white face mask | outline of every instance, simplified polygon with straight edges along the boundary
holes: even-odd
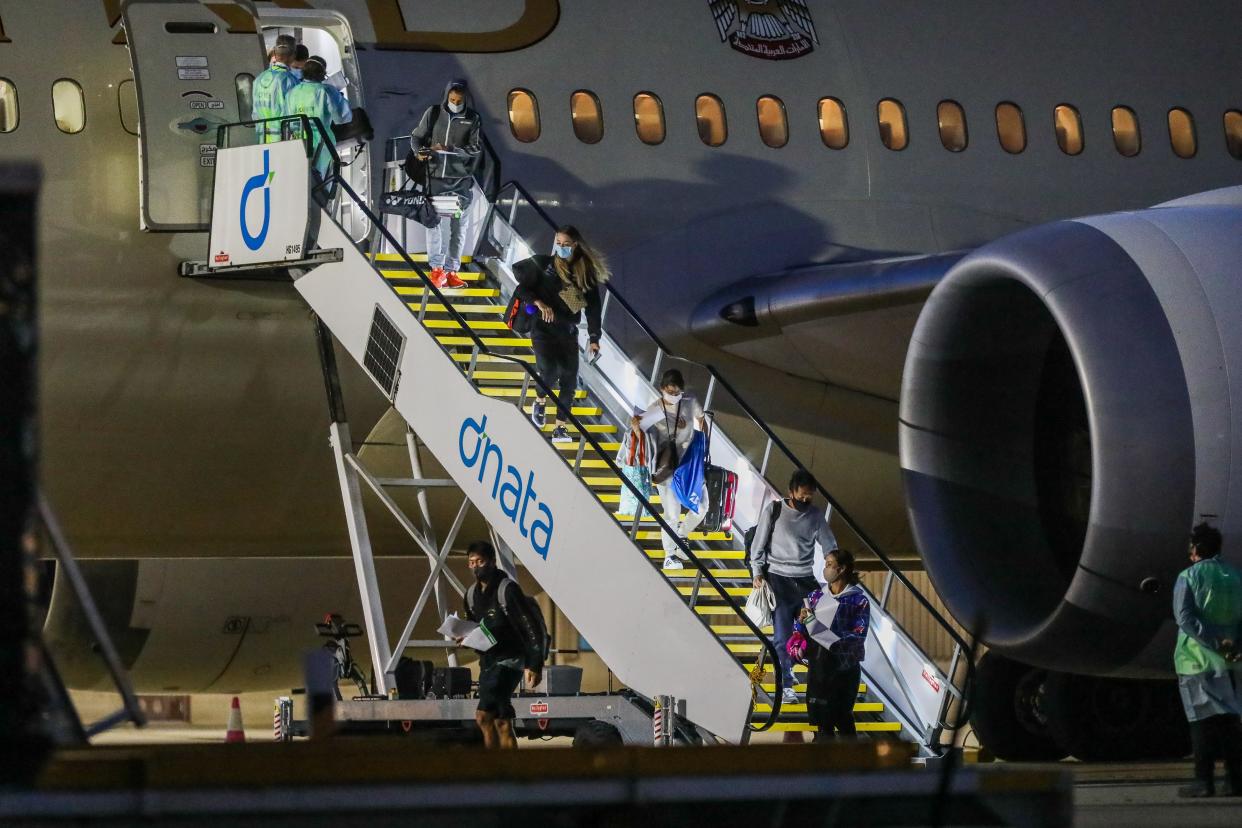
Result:
[[[459,103],[455,104],[450,102],[448,104],[448,108],[452,113],[456,114],[460,114],[464,109],[464,103]]]
[[[682,399],[683,395],[682,393],[671,394],[667,392],[662,392],[663,399],[670,404],[676,404]]]

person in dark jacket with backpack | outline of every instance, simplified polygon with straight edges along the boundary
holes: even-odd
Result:
[[[475,717],[486,747],[517,748],[512,725],[516,713],[510,700],[524,677],[528,687],[533,688],[541,681],[546,641],[542,619],[532,617],[537,610],[522,592],[520,586],[498,568],[494,546],[484,541],[475,541],[467,547],[467,563],[477,582],[468,589],[465,598],[465,611],[468,618],[486,628],[497,643],[481,654],[478,688],[479,702]]]
[[[514,273],[518,283],[514,296],[537,310],[530,333],[538,373],[546,386],[556,392],[561,406],[556,409],[552,442],[567,442],[571,440],[567,427],[567,412],[572,406],[576,392],[579,361],[578,326],[585,310],[591,355],[599,354],[601,332],[601,287],[609,277],[608,265],[600,254],[585,243],[579,230],[570,224],[557,228],[553,256],[538,255],[514,264]],[[547,421],[547,397],[541,393],[536,399],[532,412],[532,421],[542,429]]]
[[[440,288],[460,288],[466,284],[457,275],[460,265],[468,211],[472,200],[474,175],[482,159],[481,118],[471,105],[470,93],[465,79],[455,79],[447,83],[442,101],[426,110],[411,135],[411,142],[418,147],[417,158],[426,164],[431,196],[455,195],[458,200],[458,209],[450,215],[442,215],[439,224],[427,230],[428,261],[433,283]]]

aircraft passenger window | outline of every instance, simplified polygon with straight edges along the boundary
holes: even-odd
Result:
[[[642,142],[649,145],[656,145],[662,143],[665,138],[665,125],[662,104],[658,96],[650,93],[643,92],[636,95],[634,99],[634,113],[636,133]]]
[[[839,150],[846,147],[849,140],[848,123],[845,108],[841,101],[831,97],[827,97],[819,100],[818,111],[819,126],[822,142],[830,149]]]
[[[760,135],[762,140],[768,147],[779,148],[785,146],[788,140],[788,127],[786,111],[783,102],[778,98],[771,96],[763,96],[757,100],[757,116]]]
[[[254,75],[243,73],[235,76],[235,88],[239,114],[243,120],[248,120],[253,110],[252,101],[252,94]]]
[[[897,151],[902,150],[907,146],[908,140],[906,118],[903,105],[894,99],[882,99],[877,106],[877,114],[880,136],[884,146],[891,150]]]
[[[1191,158],[1197,153],[1197,141],[1193,118],[1187,110],[1180,108],[1172,108],[1168,114],[1168,123],[1171,146],[1175,154],[1181,158]]]
[[[1015,104],[1008,102],[1004,102],[996,106],[996,123],[999,142],[1004,150],[1012,154],[1017,154],[1023,152],[1027,142],[1024,121],[1021,109]]]
[[[602,139],[603,133],[602,110],[598,97],[593,93],[581,90],[573,93],[571,97],[571,116],[574,133],[579,140],[585,143],[592,144],[598,143]]]
[[[18,127],[19,117],[17,91],[14,84],[6,79],[0,77],[0,133],[6,133],[14,131]]]
[[[138,136],[138,110],[135,85],[133,79],[124,79],[117,85],[120,122],[124,130],[131,135]]]
[[[1054,111],[1054,124],[1058,145],[1062,152],[1071,156],[1079,154],[1083,151],[1084,143],[1081,118],[1078,111],[1072,106],[1067,104],[1057,105]]]
[[[513,135],[520,142],[528,143],[537,140],[540,134],[540,122],[537,101],[532,93],[523,89],[515,89],[508,94],[508,108],[510,127]]]
[[[966,149],[968,141],[966,122],[964,111],[961,105],[951,99],[939,102],[937,109],[937,114],[940,137],[943,147],[952,152],[960,152]]]
[[[1223,115],[1224,127],[1228,151],[1233,158],[1242,160],[1242,112],[1235,110],[1230,110]]]
[[[704,94],[697,97],[695,105],[696,120],[699,136],[705,145],[715,147],[723,145],[727,138],[727,122],[723,103],[716,95]]]
[[[1112,127],[1115,145],[1118,152],[1125,157],[1135,157],[1141,150],[1141,138],[1137,116],[1129,107],[1119,106],[1112,109]]]
[[[85,107],[83,91],[79,84],[74,81],[66,79],[56,80],[52,87],[53,111],[56,124],[59,130],[68,134],[80,133],[84,128],[85,122]]]

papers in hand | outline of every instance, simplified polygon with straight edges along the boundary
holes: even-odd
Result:
[[[839,600],[826,589],[817,604],[812,618],[806,624],[808,636],[825,648],[829,647],[841,639],[830,628],[831,624],[835,617],[839,604]]]
[[[487,651],[496,643],[494,638],[486,628],[472,621],[458,617],[455,612],[446,617],[444,622],[437,631],[441,634],[454,639],[461,638],[463,645],[481,652]]]

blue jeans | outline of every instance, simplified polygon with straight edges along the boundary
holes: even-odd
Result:
[[[803,600],[820,585],[812,575],[800,576],[785,576],[769,572],[765,577],[775,597],[776,605],[773,614],[773,644],[777,651],[781,669],[785,677],[785,686],[792,687],[794,683],[792,660],[786,651],[786,644],[792,632],[793,624],[799,612],[804,605]]]
[[[440,268],[454,272],[460,270],[463,243],[465,234],[468,228],[469,213],[472,197],[472,191],[457,194],[461,207],[461,216],[441,216],[439,223],[434,227],[428,228],[426,232],[427,240],[428,264],[431,269]]]

